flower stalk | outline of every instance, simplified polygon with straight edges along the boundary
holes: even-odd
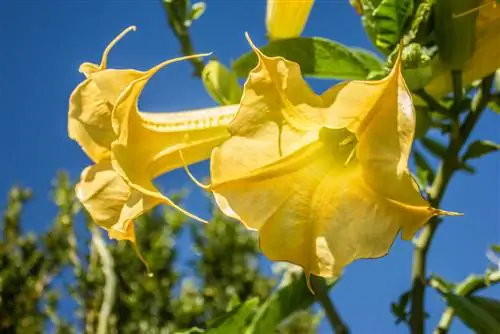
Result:
[[[491,89],[494,76],[490,75],[483,80],[481,86],[480,96],[476,105],[472,107],[468,115],[458,131],[458,136],[453,136],[451,139],[447,149],[447,155],[442,159],[429,193],[429,200],[432,206],[438,206],[445,194],[448,185],[454,174],[459,168],[458,164],[459,160],[459,153],[475,127],[481,115],[485,109],[491,96]],[[439,219],[433,218],[430,223],[426,225],[416,242],[413,259],[412,278],[412,299],[410,323],[411,334],[424,334],[424,328],[425,314],[424,305],[427,255],[433,238],[440,222]],[[458,99],[463,99],[462,88],[454,84],[456,90],[454,94],[456,100],[452,108],[462,103]],[[455,74],[454,79],[458,78]]]
[[[347,326],[336,309],[328,294],[328,287],[325,279],[324,278],[312,275],[310,279],[310,283],[316,295],[317,299],[325,311],[327,317],[335,333],[340,334],[347,334],[350,332]]]

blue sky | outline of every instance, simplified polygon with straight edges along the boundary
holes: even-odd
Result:
[[[0,2],[0,39],[3,45],[0,49],[1,78],[0,97],[1,104],[0,141],[2,156],[0,167],[0,191],[3,195],[15,182],[32,187],[37,199],[28,206],[25,216],[27,230],[42,231],[54,216],[55,210],[48,195],[56,170],[66,169],[74,179],[90,161],[73,141],[67,137],[67,108],[69,94],[83,78],[78,71],[79,64],[85,61],[98,62],[103,49],[116,34],[129,25],[137,25],[138,31],[130,34],[117,45],[110,55],[109,67],[147,69],[162,61],[179,55],[179,44],[168,28],[160,1],[4,1]],[[428,266],[430,272],[435,272],[453,281],[461,280],[470,272],[482,273],[488,262],[484,254],[487,246],[500,240],[500,155],[494,154],[473,163],[479,172],[475,175],[458,174],[449,188],[441,208],[466,213],[462,218],[446,218],[434,239]],[[405,326],[396,326],[389,310],[389,304],[410,286],[412,243],[397,240],[390,254],[383,259],[359,261],[348,267],[342,280],[332,293],[332,297],[354,333],[407,333]],[[257,45],[265,44],[265,1],[235,0],[209,0],[206,14],[194,24],[192,31],[195,49],[199,52],[211,52],[227,65],[250,48],[243,35],[247,30]],[[189,63],[176,64],[163,70],[150,81],[140,99],[140,109],[150,111],[176,111],[216,105],[205,92],[200,81],[191,76],[192,70]],[[303,35],[326,37],[348,45],[373,49],[361,26],[359,18],[347,1],[317,1]],[[486,112],[472,137],[500,142],[500,119],[492,112]],[[444,307],[439,295],[428,291],[427,311],[432,315],[428,322],[429,330],[435,325]],[[161,178],[163,189],[178,189],[189,181],[181,169]],[[191,198],[188,208],[205,216],[200,194]],[[333,83],[326,81],[311,81],[312,87],[319,93]],[[207,163],[194,166],[194,173],[201,176],[208,174]],[[454,325],[455,333],[468,332],[457,320]],[[328,330],[327,323],[322,323],[322,332]]]

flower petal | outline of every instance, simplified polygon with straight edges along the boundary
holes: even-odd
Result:
[[[70,96],[68,118],[68,133],[70,138],[76,140],[85,152],[95,163],[110,156],[111,143],[116,137],[111,126],[111,114],[114,104],[121,93],[131,82],[139,77],[141,72],[133,70],[106,70],[108,53],[115,44],[128,32],[136,29],[133,26],[126,29],[112,41],[104,51],[100,65],[89,63],[83,63],[80,67],[80,71],[88,78],[78,85]]]
[[[247,226],[259,231],[261,248],[266,256],[275,261],[288,261],[302,266],[308,274],[330,277],[339,275],[344,266],[356,259],[381,257],[387,253],[403,223],[420,226],[432,216],[432,211],[414,211],[413,208],[390,200],[374,191],[365,181],[359,164],[354,163],[346,167],[343,160],[338,158],[341,154],[332,156],[331,148],[326,145],[321,148],[317,147],[313,150],[299,153],[302,166],[293,171],[279,174],[273,173],[261,177],[235,181],[220,185],[214,189],[219,197],[224,198]]]
[[[135,234],[132,220],[144,212],[150,210],[160,202],[151,198],[143,201],[137,201],[137,191],[133,190],[112,168],[110,160],[104,160],[96,164],[85,168],[82,173],[80,182],[76,185],[76,195],[85,208],[89,213],[93,221],[100,226],[108,231],[110,237],[121,240],[128,240],[135,243]]]
[[[112,164],[116,171],[135,189],[145,197],[151,197],[174,207],[194,219],[200,219],[179,207],[167,197],[161,194],[153,183],[154,178],[162,174],[182,166],[186,163],[191,164],[208,158],[212,149],[223,141],[228,138],[227,125],[234,116],[237,106],[231,106],[212,108],[192,112],[156,114],[150,113],[139,113],[137,106],[138,99],[147,82],[158,70],[171,63],[188,58],[184,57],[165,62],[144,73],[140,78],[131,83],[128,87],[120,96],[113,111],[112,121],[114,130],[117,135],[117,139],[112,145]],[[180,156],[181,151],[184,159]]]
[[[68,133],[70,138],[76,140],[88,156],[95,162],[97,162],[109,156],[110,152],[111,144],[116,138],[111,125],[111,117],[113,106],[121,92],[133,81],[138,78],[141,72],[130,70],[104,70],[92,74],[73,91],[70,98],[68,118]]]
[[[397,233],[403,228],[403,238],[409,238],[432,216],[446,213],[429,207],[428,203],[422,198],[408,171],[407,164],[415,127],[415,118],[411,98],[400,72],[400,56],[387,78],[373,82],[355,81],[336,85],[321,96],[322,102],[318,108],[306,108],[292,103],[293,109],[286,109],[276,93],[276,86],[266,86],[266,80],[281,82],[269,74],[251,77],[246,84],[240,109],[230,126],[231,138],[213,151],[211,164],[212,186],[219,207],[226,214],[239,220],[249,228],[258,230],[263,253],[273,260],[288,261],[302,266],[308,274],[330,277],[338,275],[344,266],[356,259],[381,257],[388,252]],[[295,76],[289,85],[302,84],[300,76]],[[260,64],[252,73],[257,74],[266,73]],[[255,90],[256,83],[265,85],[260,91]]]

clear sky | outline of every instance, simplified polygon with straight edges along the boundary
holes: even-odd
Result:
[[[5,193],[12,184],[19,183],[32,187],[37,199],[28,206],[25,216],[27,229],[33,231],[44,230],[56,212],[48,196],[52,179],[58,169],[68,170],[73,178],[78,178],[80,171],[91,162],[67,135],[67,109],[69,94],[83,78],[78,69],[81,62],[90,61],[98,63],[103,49],[114,36],[129,25],[137,25],[138,31],[128,35],[112,50],[109,67],[147,69],[162,61],[179,55],[179,44],[168,28],[160,1],[102,1],[84,0],[16,1],[2,0],[0,4],[0,62],[1,66],[0,91],[1,114],[0,129],[0,189],[5,203]],[[500,155],[494,154],[473,163],[479,172],[475,175],[457,174],[450,188],[441,208],[466,213],[463,217],[447,218],[438,231],[429,258],[429,270],[453,281],[461,280],[470,272],[482,273],[488,262],[484,254],[488,245],[500,242]],[[394,325],[394,319],[389,310],[389,304],[410,287],[412,244],[397,239],[389,256],[382,259],[359,261],[348,267],[342,280],[332,292],[332,297],[354,333],[407,333],[407,327]],[[265,44],[265,0],[208,0],[207,13],[193,25],[192,35],[197,52],[212,52],[226,65],[250,49],[243,35],[247,30],[257,45]],[[141,96],[139,109],[147,111],[176,111],[216,105],[205,92],[200,81],[191,76],[192,70],[188,62],[175,64],[163,70],[152,79]],[[348,45],[373,49],[361,26],[360,20],[347,1],[318,0],[314,6],[304,35],[326,37]],[[500,116],[487,111],[472,137],[500,142]],[[429,290],[426,309],[431,315],[428,324],[429,331],[436,323],[444,307],[440,297]],[[189,181],[181,169],[161,178],[162,189],[178,189]],[[201,195],[190,197],[188,208],[206,217]],[[312,88],[320,93],[333,82],[311,80]],[[195,175],[208,175],[207,163],[194,166]],[[453,330],[457,333],[466,333],[466,329],[456,320]],[[322,323],[321,332],[328,331],[327,323]],[[489,292],[499,294],[499,288]]]

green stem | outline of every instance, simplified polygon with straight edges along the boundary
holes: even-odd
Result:
[[[102,265],[102,269],[105,279],[105,284],[103,290],[103,294],[101,307],[99,313],[97,329],[96,334],[106,334],[108,331],[108,325],[109,317],[115,301],[116,293],[116,277],[114,269],[114,259],[102,238],[100,229],[95,224],[92,228],[92,242],[95,247],[98,254],[99,254]]]
[[[311,285],[314,291],[319,302],[323,308],[335,333],[342,334],[348,334],[349,330],[347,326],[341,318],[333,303],[329,297],[328,292],[328,288],[324,278],[318,277],[311,274],[310,281]]]
[[[435,111],[446,116],[447,118],[454,119],[454,116],[452,112],[447,108],[436,100],[423,89],[418,90],[414,93],[427,103],[430,108]]]
[[[174,1],[162,1],[169,25],[174,34],[179,41],[181,46],[181,51],[183,55],[191,55],[195,54],[191,39],[189,33],[189,28],[184,24],[185,18],[179,16],[179,12],[183,11],[175,6],[182,5],[182,2]],[[204,62],[199,58],[191,58],[189,60],[192,65],[194,69],[194,75],[200,78],[204,67]]]
[[[429,192],[429,199],[431,206],[438,207],[446,191],[448,185],[452,177],[459,167],[459,155],[460,151],[470,135],[490,99],[493,76],[491,75],[483,80],[481,87],[481,96],[477,104],[470,112],[461,127],[457,130],[457,134],[453,135],[448,146],[446,155],[441,161],[433,183]],[[425,293],[426,265],[427,255],[440,220],[434,217],[424,228],[419,237],[415,242],[416,246],[414,252],[412,272],[412,300],[410,320],[411,334],[424,334],[425,311],[424,307],[425,301]],[[461,88],[454,84],[455,92],[455,102],[452,108],[459,108],[463,97]],[[457,75],[455,73],[452,78],[457,79]]]

